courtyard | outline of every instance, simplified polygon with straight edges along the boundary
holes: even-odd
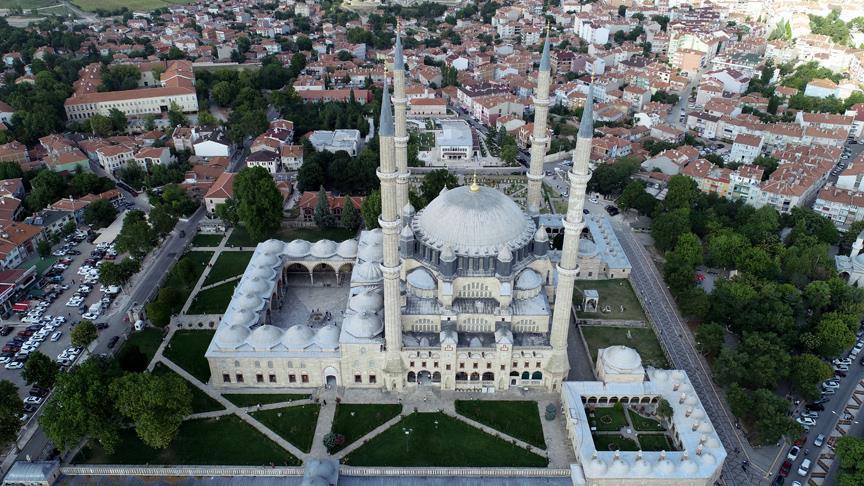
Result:
[[[642,309],[641,304],[633,290],[628,279],[614,279],[612,280],[577,280],[575,286],[574,303],[577,307],[577,317],[584,319],[615,320],[636,320],[647,321],[646,317]],[[581,309],[584,291],[590,289],[596,290],[599,294],[599,312],[585,312]]]
[[[650,407],[639,406],[640,410],[635,410],[629,406],[623,406],[620,402],[612,406],[592,406],[586,407],[586,414],[590,425],[595,448],[599,451],[635,451],[639,450],[648,451],[673,451],[677,450],[674,446],[667,430],[659,420],[641,413],[650,413]]]
[[[595,326],[581,325],[579,329],[588,347],[592,362],[596,363],[598,349],[604,348],[615,345],[623,345],[635,349],[641,357],[643,366],[650,366],[664,369],[669,368],[669,363],[657,338],[652,328],[648,327],[629,327]]]

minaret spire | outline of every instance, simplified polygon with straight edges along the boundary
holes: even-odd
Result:
[[[385,335],[385,385],[389,390],[402,388],[403,380],[401,356],[402,338],[400,291],[400,269],[399,244],[400,222],[397,201],[396,180],[399,175],[394,160],[394,124],[388,87],[388,82],[385,78],[379,123],[379,158],[380,164],[377,175],[381,183],[381,195],[382,211],[378,221],[383,233],[383,259],[381,267],[384,278],[384,313]]]
[[[575,277],[579,274],[578,260],[579,238],[584,227],[583,210],[587,184],[591,176],[589,165],[593,134],[593,76],[589,89],[573,155],[573,165],[569,175],[570,187],[567,212],[564,222],[564,237],[561,258],[557,268],[558,274],[558,284],[556,289],[550,343],[553,349],[548,365],[547,373],[552,376],[551,386],[556,389],[558,384],[565,377],[569,368],[567,357],[567,338],[570,322]]]
[[[407,101],[405,93],[405,73],[404,58],[400,32],[401,23],[397,20],[393,67],[393,103],[395,110],[395,139],[394,137],[396,169],[399,174],[397,181],[397,206],[400,211],[409,203],[408,192],[408,181],[407,146],[409,138],[407,133],[406,120],[406,113]]]
[[[526,205],[529,215],[536,218],[539,214],[542,198],[543,164],[549,142],[547,134],[547,120],[550,101],[549,96],[551,74],[549,28],[547,24],[547,33],[542,53],[537,79],[537,87],[533,101],[534,107],[534,122],[531,140],[530,164],[527,176],[528,180],[527,199]]]

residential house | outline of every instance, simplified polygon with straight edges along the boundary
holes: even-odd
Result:
[[[760,154],[763,147],[763,141],[762,137],[741,133],[734,139],[728,161],[735,163],[751,164]]]
[[[314,223],[314,219],[315,207],[317,206],[319,194],[317,191],[306,191],[301,194],[297,205],[300,209],[300,214],[301,220],[305,223]],[[329,190],[326,194],[331,213],[335,216],[337,221],[340,221],[343,207],[347,196],[341,195],[333,195]],[[350,196],[351,202],[358,211],[363,201],[364,197],[360,196]]]
[[[223,172],[213,183],[209,190],[205,194],[204,198],[206,210],[212,215],[215,211],[215,207],[219,204],[223,204],[228,199],[233,198],[233,184],[236,173]]]
[[[826,185],[817,195],[813,208],[818,213],[829,219],[842,231],[848,229],[853,223],[864,220],[864,192],[839,188],[831,185]]]

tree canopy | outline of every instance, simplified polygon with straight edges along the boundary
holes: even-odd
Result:
[[[237,175],[234,182],[234,192],[238,207],[237,213],[240,221],[242,222],[253,239],[260,240],[277,230],[281,224],[283,199],[273,179],[267,170],[261,167],[248,167],[241,170]]]

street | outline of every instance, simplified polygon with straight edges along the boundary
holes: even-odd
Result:
[[[90,354],[110,354],[121,348],[122,343],[132,330],[131,324],[126,319],[127,312],[133,305],[145,303],[158,289],[160,283],[195,235],[199,222],[206,212],[202,206],[186,221],[181,220],[163,243],[146,257],[142,265],[142,270],[128,282],[116,305],[104,319],[109,327],[101,332],[97,339],[90,347]],[[18,445],[21,449],[19,454],[9,453],[4,459],[0,474],[4,474],[15,460],[37,460],[46,456],[52,448],[35,419],[38,411],[19,435]],[[108,343],[115,335],[121,339],[113,349],[108,349]],[[68,324],[63,326],[64,338],[68,340]],[[181,231],[185,231],[185,236],[180,237]]]

